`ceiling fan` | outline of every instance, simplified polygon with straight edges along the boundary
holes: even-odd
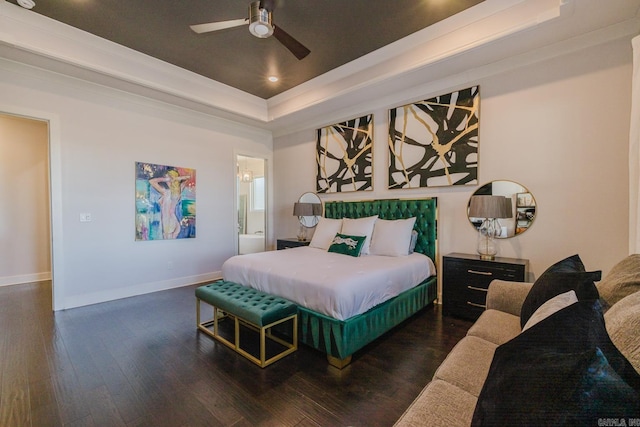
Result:
[[[272,15],[275,8],[275,0],[262,0],[252,2],[249,6],[249,18],[245,19],[239,19],[193,25],[189,27],[196,33],[206,33],[239,26],[249,23],[249,30],[251,34],[259,38],[267,38],[272,35],[283,45],[300,60],[304,58],[311,52],[303,45],[279,27],[274,25],[272,21]]]

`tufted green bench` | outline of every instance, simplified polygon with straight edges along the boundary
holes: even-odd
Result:
[[[244,356],[261,367],[265,367],[272,363],[297,350],[297,306],[288,300],[231,282],[225,281],[219,281],[198,287],[195,291],[197,305],[196,310],[197,328]],[[241,348],[240,343],[240,324],[250,327],[260,333],[260,354],[258,358]],[[231,342],[219,334],[219,321],[226,317],[234,318],[235,342]],[[293,322],[291,342],[286,341],[272,334],[270,329],[274,326],[289,321]],[[284,350],[266,360],[266,338],[274,341],[283,346]],[[213,307],[213,319],[201,322],[201,302],[203,302]]]

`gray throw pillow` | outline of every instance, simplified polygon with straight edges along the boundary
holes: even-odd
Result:
[[[520,316],[521,327],[523,328],[529,319],[538,308],[547,301],[556,296],[569,291],[574,290],[579,301],[586,300],[595,300],[599,298],[599,294],[594,282],[601,280],[601,271],[586,272],[579,255],[573,255],[558,262],[549,267],[534,283],[525,300],[522,306]]]

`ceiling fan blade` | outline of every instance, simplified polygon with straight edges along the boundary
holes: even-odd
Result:
[[[237,20],[232,20],[201,24],[191,25],[190,28],[195,32],[200,34],[203,33],[211,32],[243,25],[248,24],[248,19],[235,19]]]
[[[301,60],[307,56],[311,51],[303,45],[279,27],[274,25],[274,30],[273,34],[278,41],[282,44],[295,55],[297,59]]]

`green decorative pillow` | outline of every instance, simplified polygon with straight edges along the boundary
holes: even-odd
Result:
[[[366,236],[356,236],[348,235],[337,233],[334,238],[327,252],[331,252],[338,253],[348,255],[356,257],[360,256],[360,253],[365,242]]]

